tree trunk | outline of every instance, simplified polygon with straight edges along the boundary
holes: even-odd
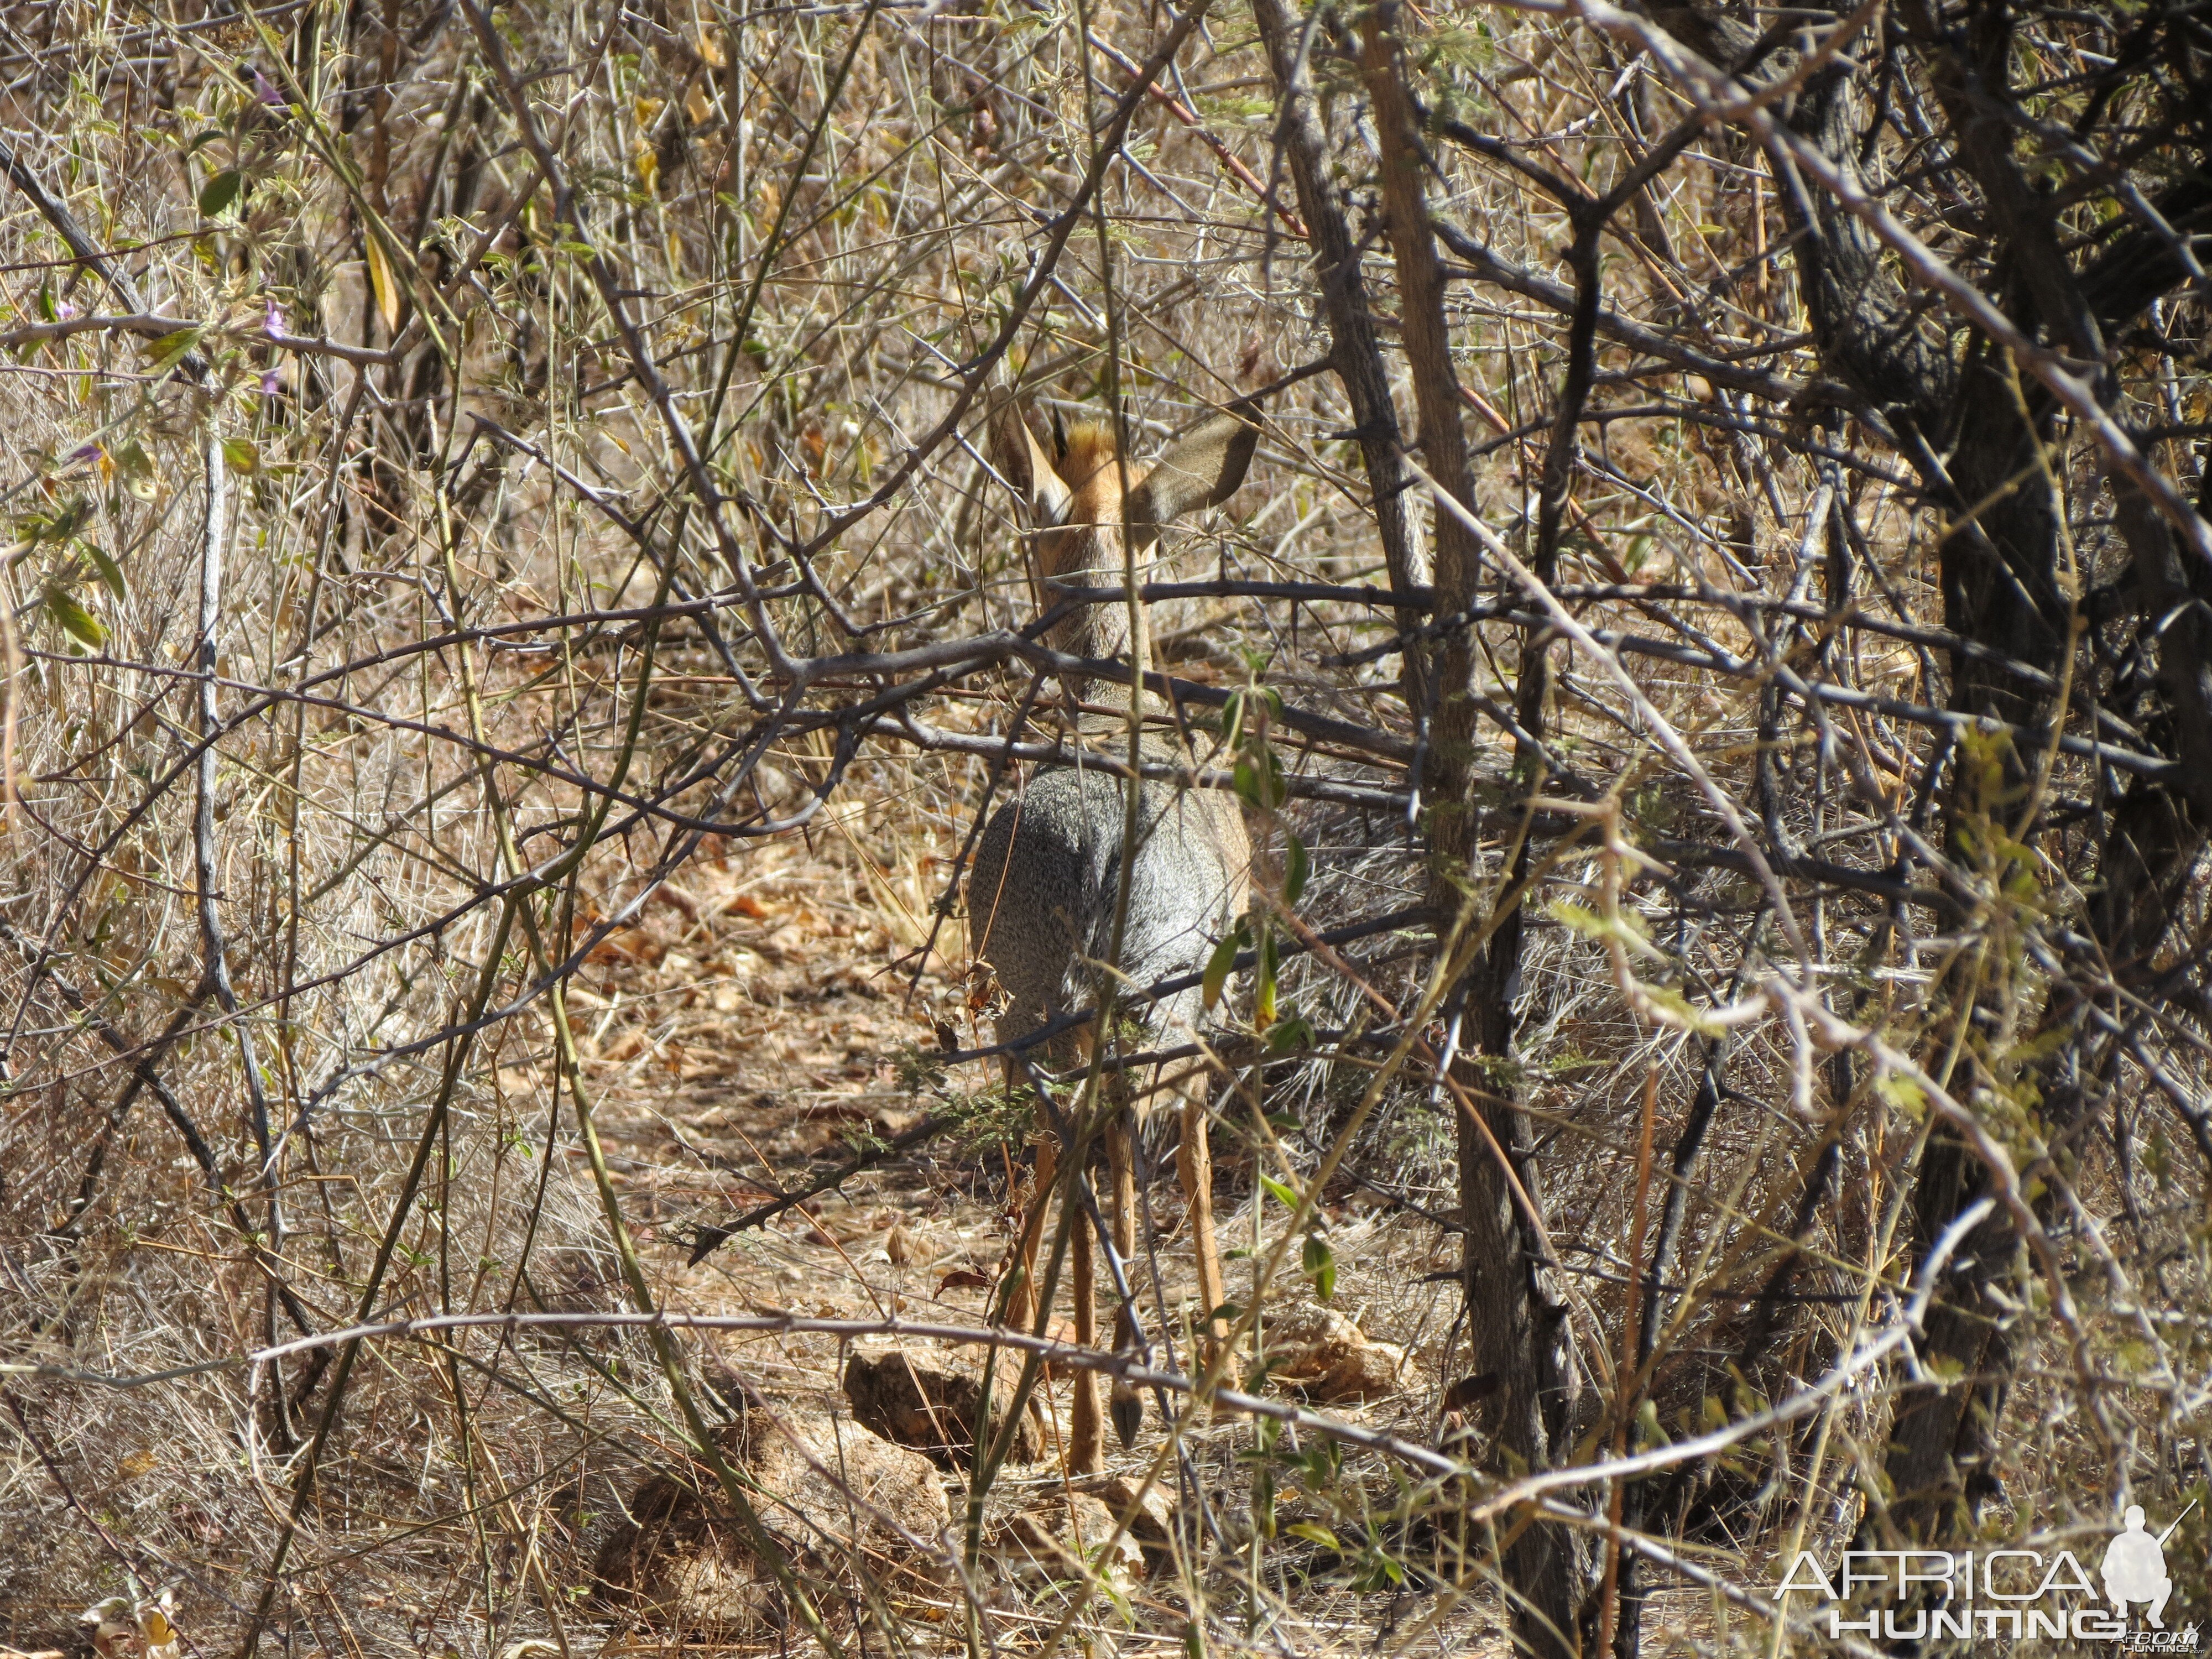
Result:
[[[1457,1150],[1464,1233],[1462,1275],[1475,1373],[1499,1379],[1492,1398],[1499,1444],[1522,1468],[1547,1468],[1571,1435],[1579,1372],[1564,1299],[1547,1265],[1540,1233],[1545,1189],[1527,1118],[1500,1079],[1513,1057],[1522,915],[1516,902],[1456,1000],[1473,1044],[1462,1048],[1455,1078],[1484,1119],[1462,1108]],[[1461,392],[1451,361],[1441,270],[1425,198],[1420,134],[1404,80],[1399,6],[1387,0],[1366,18],[1365,67],[1381,154],[1382,187],[1426,470],[1437,485],[1472,511]],[[1476,869],[1474,652],[1471,629],[1449,634],[1436,652],[1429,794],[1430,908],[1440,919],[1457,913]],[[1565,1657],[1583,1651],[1593,1555],[1583,1535],[1522,1517],[1502,1559],[1516,1652]],[[1435,512],[1437,612],[1446,616],[1469,609],[1480,596],[1480,544],[1456,516]],[[1533,629],[1523,641],[1520,715],[1523,732],[1542,738],[1546,638]],[[1502,1150],[1535,1214],[1524,1211],[1492,1146]],[[1566,487],[1564,469],[1546,501],[1554,525]],[[1520,757],[1531,784],[1544,775],[1536,755]]]
[[[1276,82],[1279,107],[1278,139],[1290,166],[1303,217],[1310,230],[1312,254],[1331,334],[1333,364],[1351,404],[1388,570],[1394,587],[1410,588],[1425,585],[1429,573],[1407,544],[1402,501],[1407,479],[1399,455],[1400,432],[1360,265],[1360,251],[1350,231],[1343,198],[1328,177],[1327,141],[1311,85],[1304,35],[1283,0],[1252,0],[1252,9]],[[1407,701],[1418,711],[1423,705],[1417,653],[1406,654]]]

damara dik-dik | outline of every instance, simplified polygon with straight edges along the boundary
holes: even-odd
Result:
[[[1198,988],[1151,999],[1146,987],[1197,973],[1247,898],[1250,851],[1237,800],[1222,793],[1146,781],[1132,829],[1126,781],[1103,769],[1078,765],[1043,770],[986,826],[968,890],[975,955],[991,964],[1007,1000],[997,1024],[1000,1042],[1017,1040],[1063,1013],[1091,1006],[1112,981],[1121,1010],[1158,1034],[1188,1033],[1202,1012]],[[1213,417],[1164,450],[1148,470],[1123,463],[1110,430],[1082,425],[1042,444],[1021,410],[1008,399],[993,415],[993,459],[1027,502],[1033,570],[1048,607],[1057,602],[1056,587],[1122,586],[1130,574],[1143,581],[1164,525],[1189,509],[1224,501],[1243,480],[1259,435],[1256,418],[1243,404]],[[1206,1072],[1194,1065],[1167,1085],[1180,1095],[1179,1181],[1188,1201],[1202,1309],[1218,1308],[1224,1292],[1212,1218]],[[1046,635],[1051,647],[1073,657],[1150,664],[1141,606],[1134,640],[1129,602],[1079,604]],[[1115,1106],[1105,1126],[1114,1245],[1125,1264],[1132,1258],[1135,1198],[1128,1090],[1115,1073]],[[1094,748],[1124,755],[1133,690],[1126,678],[1061,676],[1072,702],[1091,706],[1078,724]],[[1039,1314],[1029,1295],[1059,1151],[1048,1125],[1040,1138],[1035,1201],[1022,1231],[1018,1259],[1024,1275],[1008,1312],[1018,1322]],[[1095,1375],[1078,1372],[1067,1457],[1078,1472],[1098,1468],[1103,1443]],[[1090,1231],[1078,1217],[1070,1229],[1076,1337],[1085,1346],[1096,1341],[1095,1275]],[[1173,724],[1151,721],[1141,741],[1146,759],[1173,762],[1182,750]],[[1081,1060],[1097,1033],[1085,1029],[1054,1037],[1048,1057],[1062,1071]],[[1126,1443],[1142,1418],[1138,1397],[1117,1387],[1114,1418]],[[1159,1084],[1135,1092],[1138,1113]],[[1140,697],[1139,715],[1166,713]]]

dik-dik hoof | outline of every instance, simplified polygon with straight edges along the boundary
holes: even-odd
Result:
[[[1142,1395],[1128,1383],[1117,1382],[1113,1387],[1109,1400],[1109,1413],[1120,1443],[1124,1449],[1131,1449],[1144,1425],[1144,1405]]]

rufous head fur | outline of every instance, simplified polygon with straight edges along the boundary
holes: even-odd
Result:
[[[1024,499],[1032,522],[1031,568],[1047,609],[1060,602],[1054,586],[1119,586],[1127,574],[1126,550],[1134,554],[1138,580],[1146,580],[1161,527],[1187,510],[1225,501],[1241,483],[1257,443],[1257,415],[1241,403],[1168,445],[1150,466],[1121,464],[1111,428],[1088,423],[1054,434],[1051,447],[1040,441],[1021,408],[1012,397],[1001,397],[992,415],[993,461]],[[1113,659],[1127,653],[1129,630],[1127,605],[1117,602],[1082,606],[1054,626],[1048,637],[1054,648],[1087,659]]]

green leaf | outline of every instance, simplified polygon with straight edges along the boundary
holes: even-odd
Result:
[[[1923,1118],[1928,1109],[1927,1096],[1918,1084],[1911,1078],[1896,1073],[1884,1072],[1875,1078],[1875,1091],[1889,1105],[1917,1121]]]
[[[109,452],[122,478],[122,488],[125,493],[138,500],[151,501],[159,495],[159,488],[153,464],[140,444],[134,441]]]
[[[259,458],[258,447],[252,441],[242,438],[228,438],[222,441],[222,450],[227,465],[232,471],[243,475],[250,475],[258,471]]]
[[[149,367],[158,369],[165,368],[179,359],[197,344],[201,336],[202,330],[195,325],[173,331],[154,340],[146,347],[146,357]]]
[[[1304,1240],[1302,1255],[1302,1267],[1305,1276],[1313,1280],[1318,1298],[1325,1303],[1332,1299],[1336,1280],[1336,1263],[1333,1250],[1328,1242],[1317,1233],[1310,1233]]]
[[[1294,1212],[1299,1207],[1300,1201],[1297,1194],[1287,1185],[1267,1176],[1261,1175],[1259,1178],[1265,1190],[1287,1208]]]
[[[242,189],[243,179],[239,170],[233,168],[215,174],[200,191],[197,206],[204,217],[218,217],[237,200]]]
[[[1254,1015],[1255,1024],[1261,1030],[1272,1026],[1277,1019],[1277,957],[1273,930],[1263,928],[1259,944]]]
[[[1204,1008],[1210,1012],[1222,998],[1229,975],[1233,971],[1235,958],[1243,947],[1246,936],[1246,923],[1242,918],[1216,945],[1206,963],[1202,980],[1202,1000]]]
[[[1320,1523],[1309,1521],[1302,1521],[1291,1524],[1285,1529],[1290,1535],[1306,1540],[1334,1551],[1341,1552],[1342,1547],[1334,1533]]]
[[[1261,805],[1261,795],[1262,786],[1260,774],[1249,759],[1240,758],[1234,763],[1232,775],[1232,786],[1235,793],[1244,800],[1256,806]]]
[[[75,597],[57,586],[48,586],[44,596],[44,603],[48,612],[69,635],[88,647],[96,648],[105,644],[108,636],[107,630]]]
[[[1264,811],[1275,811],[1286,798],[1280,761],[1272,749],[1261,749],[1256,757],[1242,757],[1236,762],[1232,774],[1234,792],[1255,806]]]
[[[102,582],[118,602],[127,598],[126,583],[118,565],[107,553],[96,545],[86,543],[84,550],[95,568]]]
[[[1224,1301],[1209,1313],[1206,1322],[1209,1324],[1218,1322],[1232,1324],[1242,1317],[1243,1310],[1241,1305],[1232,1301]]]
[[[68,541],[92,515],[92,504],[88,497],[77,497],[51,513],[29,513],[15,521],[15,528],[20,538],[33,543],[61,543]]]
[[[1309,1022],[1302,1016],[1291,1012],[1279,1019],[1267,1031],[1266,1046],[1273,1053],[1287,1053],[1313,1045],[1314,1033]]]
[[[1283,896],[1285,906],[1295,906],[1306,886],[1310,874],[1310,861],[1308,851],[1301,839],[1294,834],[1288,834],[1285,867],[1283,886]]]
[[[1223,731],[1224,746],[1233,751],[1239,744],[1243,732],[1245,710],[1245,693],[1240,690],[1231,693],[1225,708]]]

